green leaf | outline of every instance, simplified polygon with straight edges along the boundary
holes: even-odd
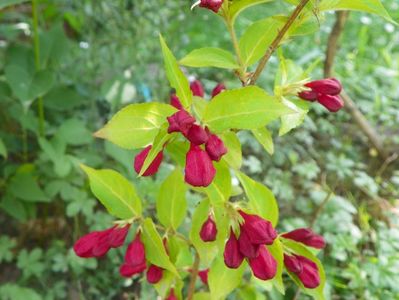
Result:
[[[275,227],[277,223],[279,211],[277,202],[273,194],[267,187],[260,183],[255,181],[241,172],[236,171],[236,175],[240,181],[245,191],[249,201],[249,207],[252,208],[255,213],[259,215],[265,219],[270,221]]]
[[[282,115],[294,112],[272,96],[268,95],[265,91],[258,87],[254,86],[251,86],[233,90],[225,91],[214,97],[207,107],[204,113],[203,120],[213,132],[222,132],[228,129],[257,129],[282,116]]]
[[[259,142],[270,155],[273,155],[274,151],[274,146],[271,132],[265,127],[263,127],[256,129],[252,130],[252,132],[257,141]],[[286,115],[289,116],[291,115]],[[284,117],[283,115],[282,118]]]
[[[311,260],[317,264],[319,272],[320,278],[320,284],[317,288],[313,289],[308,289],[303,286],[302,282],[298,279],[296,275],[288,271],[287,271],[290,276],[293,280],[301,289],[305,293],[312,296],[314,299],[321,300],[325,299],[324,293],[324,289],[326,280],[325,272],[323,266],[317,257],[304,246],[300,243],[287,239],[282,238],[281,241],[284,248],[288,248],[291,252],[305,257]]]
[[[0,10],[4,8],[12,5],[16,5],[26,2],[30,1],[28,0],[2,0],[0,4]]]
[[[242,164],[242,155],[241,144],[236,134],[237,133],[235,133],[231,131],[226,131],[228,132],[223,133],[221,137],[228,151],[223,158],[228,164],[230,166],[236,169],[240,169]]]
[[[11,283],[7,283],[0,286],[0,298],[4,300],[24,299],[35,300],[42,300],[43,298],[33,289],[20,286],[16,284]],[[4,4],[0,4],[0,10],[2,8],[1,6]],[[19,1],[22,2],[24,1]]]
[[[92,140],[92,135],[88,129],[87,130],[86,125],[83,121],[76,119],[70,119],[63,122],[63,123],[58,130],[58,136],[68,144],[73,145],[82,145],[90,143]]]
[[[193,300],[207,300],[211,299],[211,297],[210,293],[206,292],[197,292],[199,293],[195,293],[193,297]]]
[[[281,136],[287,133],[293,129],[301,125],[303,122],[309,110],[311,103],[307,101],[301,100],[295,100],[289,101],[283,98],[283,102],[297,112],[289,115],[285,115],[281,117],[281,126],[279,132],[279,136]]]
[[[160,222],[166,227],[171,227],[176,230],[180,226],[183,221],[186,214],[187,208],[186,196],[187,188],[184,182],[184,178],[180,169],[175,169],[166,179],[162,184],[160,188],[156,203],[157,215]]]
[[[45,107],[52,110],[61,111],[68,111],[84,103],[87,100],[73,89],[68,87],[62,86],[58,86],[49,91],[43,98]]]
[[[391,17],[384,7],[380,0],[323,0],[320,5],[320,11],[339,10],[352,10],[361,11],[378,15],[388,20],[389,21],[397,24]]]
[[[97,170],[81,164],[81,167],[89,177],[90,186],[93,193],[106,208],[111,215],[121,219],[129,219],[135,217],[140,216],[142,211],[141,202],[133,186],[129,181],[116,171],[107,169],[101,170]]]
[[[180,64],[185,66],[192,67],[213,67],[231,69],[238,69],[239,67],[232,53],[228,51],[219,48],[209,47],[204,48],[196,49],[180,60]]]
[[[165,41],[160,34],[160,41],[162,49],[163,54],[166,73],[171,86],[176,90],[176,94],[184,108],[188,108],[192,102],[192,93],[190,89],[189,83],[183,72],[181,70],[174,56],[168,47]]]
[[[32,75],[26,70],[22,67],[18,65],[8,65],[5,69],[5,75],[8,82],[14,94],[18,98],[23,102],[28,102],[33,100],[38,97],[42,96],[48,92],[51,88],[54,82],[54,75],[51,71],[45,70],[39,71]]]
[[[0,137],[0,155],[4,157],[6,160],[8,156],[8,154],[7,149],[2,139]]]
[[[242,11],[252,6],[256,5],[273,1],[274,0],[235,0],[229,7],[229,15],[232,22],[232,24],[234,24],[237,17]]]
[[[277,35],[280,28],[284,25],[280,20],[273,18],[268,18],[263,20],[256,22],[249,26],[244,33],[239,42],[240,52],[245,66],[249,66],[253,64],[259,60],[263,56],[270,45]]]
[[[232,188],[231,181],[231,177],[229,169],[224,162],[214,163],[216,171],[216,175],[212,183],[208,187],[204,188],[200,188],[198,189],[206,192],[212,204],[214,205],[222,203],[228,201],[231,195]]]
[[[26,208],[23,202],[15,198],[14,198],[10,195],[5,195],[0,203],[0,207],[7,213],[11,216],[19,221],[19,222],[23,222],[27,221],[28,217],[28,213]]]
[[[21,172],[16,174],[11,180],[8,187],[8,191],[12,193],[13,196],[19,199],[29,202],[49,202],[50,199],[45,195],[43,191],[40,187],[38,183],[36,178],[30,173]]]
[[[208,277],[208,282],[212,300],[226,299],[226,296],[236,289],[241,283],[245,268],[247,263],[243,263],[238,269],[231,269],[226,266],[222,258],[218,258],[213,264],[210,269]]]
[[[284,256],[283,247],[279,239],[275,239],[274,243],[272,245],[268,246],[267,247],[270,252],[275,259],[277,263],[277,271],[275,276],[272,281],[274,285],[281,294],[285,294],[285,289],[282,276],[284,263]]]
[[[164,145],[176,134],[168,134],[167,130],[168,126],[167,122],[161,128],[158,133],[153,142],[152,147],[147,156],[143,164],[140,172],[138,176],[142,176],[143,174],[148,168],[159,153],[161,151],[163,151]]]
[[[132,149],[142,148],[152,143],[161,126],[167,122],[166,118],[175,112],[177,110],[168,104],[155,103],[133,104],[127,106],[114,115],[112,119],[101,129],[95,133],[95,136],[101,138],[106,139],[123,148]]]
[[[151,263],[168,270],[178,277],[180,277],[176,269],[170,260],[165,250],[162,240],[157,231],[153,222],[150,218],[146,218],[143,224],[143,232],[142,239],[145,246],[146,255],[146,259]]]

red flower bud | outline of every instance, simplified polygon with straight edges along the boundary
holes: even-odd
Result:
[[[185,135],[184,133],[185,136],[192,144],[197,145],[201,145],[207,142],[209,138],[207,131],[201,126],[196,124],[193,124],[189,129]]]
[[[77,256],[85,258],[91,257],[95,257],[94,256],[92,252],[93,248],[97,245],[100,233],[101,232],[95,231],[94,231],[82,237],[75,242],[73,249]]]
[[[128,233],[130,226],[131,225],[125,225],[127,226],[121,227],[114,226],[108,235],[108,242],[111,248],[117,248],[123,245],[124,242]]]
[[[342,86],[340,82],[337,79],[333,78],[327,78],[329,79],[325,79],[313,81],[306,84],[304,85],[307,87],[311,88],[314,92],[322,94],[333,95],[331,96],[338,95],[342,90]]]
[[[186,156],[185,177],[185,181],[189,184],[193,186],[200,187],[206,187],[210,185],[215,177],[216,171],[208,154],[198,146],[191,145],[190,149]]]
[[[175,296],[174,291],[173,287],[170,291],[169,296],[165,299],[168,300],[177,300],[179,299]]]
[[[198,276],[199,276],[201,281],[206,285],[208,284],[208,277],[209,269],[206,269],[198,272]]]
[[[226,243],[224,251],[224,261],[227,267],[234,269],[236,269],[240,266],[243,261],[244,257],[241,253],[239,249],[239,244],[237,239],[232,229],[230,235],[230,236],[227,242]]]
[[[134,168],[137,174],[139,174],[146,158],[152,147],[152,145],[149,145],[144,149],[135,157],[134,164]],[[151,176],[155,174],[158,170],[161,163],[163,159],[163,151],[160,151],[152,162],[142,176]]]
[[[317,288],[320,284],[320,277],[318,267],[316,263],[309,259],[305,257],[297,255],[295,255],[297,259],[302,266],[302,271],[296,274],[305,287],[310,289]]]
[[[273,244],[274,240],[277,236],[277,233],[270,222],[256,215],[252,215],[244,213],[243,211],[238,211],[244,219],[244,223],[241,226],[241,230],[246,232],[251,243],[254,244],[265,244],[269,245]]]
[[[146,264],[144,263],[136,266],[132,266],[126,263],[124,263],[120,268],[119,273],[120,271],[121,276],[126,277],[130,277],[136,274],[138,274],[144,272],[146,268]]]
[[[344,102],[340,96],[332,96],[324,94],[319,94],[318,97],[318,102],[321,104],[331,112],[336,112],[340,110],[340,109],[344,107]]]
[[[215,161],[220,161],[220,160],[224,154],[225,155],[228,151],[223,142],[217,135],[213,134],[211,134],[205,146],[207,152],[211,159]]]
[[[282,234],[282,237],[296,241],[304,244],[310,247],[321,249],[325,247],[325,242],[323,237],[314,233],[311,229],[307,228],[300,228],[284,234]]]
[[[187,111],[183,110],[180,110],[171,116],[167,117],[168,123],[169,121],[168,133],[177,132],[182,132],[183,134],[187,134],[187,133],[190,128],[194,123],[196,121],[194,117],[190,115]]]
[[[223,0],[201,0],[200,4],[198,5],[201,7],[209,9],[215,12],[215,13],[219,13],[218,12],[223,3]]]
[[[226,90],[226,88],[224,84],[222,83],[218,83],[220,84],[217,84],[215,88],[213,90],[211,94],[212,98],[219,94],[220,93],[224,90]]]
[[[146,263],[145,253],[145,249],[144,245],[141,240],[140,233],[139,231],[136,235],[135,239],[129,244],[127,250],[125,254],[125,263],[130,266],[134,267],[136,266],[140,266]]]
[[[296,274],[302,272],[302,265],[295,256],[291,256],[286,254],[284,254],[284,264],[288,271],[289,271]]]
[[[240,251],[245,257],[250,258],[254,258],[258,256],[259,254],[260,245],[254,244],[251,243],[247,234],[246,231],[242,230],[241,229],[240,235],[238,240],[239,244],[239,249]]]
[[[199,80],[194,80],[194,81],[190,83],[190,88],[194,96],[204,97],[204,88],[202,84]]]
[[[212,217],[210,216],[208,216],[208,218],[203,224],[200,231],[200,237],[202,241],[207,242],[211,242],[216,240],[217,233],[217,229],[216,224]]]
[[[298,94],[298,95],[301,99],[314,102],[313,101],[317,100],[317,98],[318,94],[316,92],[312,91],[304,91]]]
[[[170,104],[174,107],[180,110],[184,108],[183,107],[179,99],[176,94],[171,94],[170,99]]]
[[[157,283],[162,279],[163,275],[163,268],[159,267],[155,265],[151,264],[147,271],[146,276],[148,282],[152,284],[156,284]]]
[[[272,279],[276,275],[277,269],[277,262],[266,247],[266,246],[261,245],[263,246],[260,246],[259,255],[255,258],[250,258],[249,260],[249,264],[255,277],[262,280],[267,280]]]

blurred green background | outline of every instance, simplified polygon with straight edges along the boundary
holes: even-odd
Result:
[[[77,258],[71,249],[74,241],[87,231],[106,228],[112,220],[91,194],[85,177],[78,167],[82,162],[93,167],[117,169],[133,181],[148,207],[153,207],[157,188],[172,166],[164,163],[157,177],[137,180],[131,164],[136,153],[122,150],[106,142],[93,139],[92,133],[101,127],[115,112],[128,103],[169,100],[170,89],[164,73],[158,37],[161,31],[177,57],[182,57],[194,48],[208,46],[231,49],[229,37],[221,20],[208,11],[199,9],[190,12],[191,0],[116,0],[112,1],[98,0],[42,0],[38,2],[39,22],[40,77],[35,70],[34,29],[30,1],[11,6],[0,3],[0,123],[0,299],[156,299],[153,289],[143,279],[125,280],[118,275],[118,268],[122,260],[122,249],[111,251],[106,258],[99,260]],[[290,230],[296,227],[311,226],[326,237],[328,248],[320,254],[327,273],[327,299],[399,299],[399,159],[392,155],[388,160],[381,159],[347,112],[328,114],[321,107],[313,107],[303,125],[286,136],[278,137],[278,123],[273,125],[275,154],[269,157],[250,135],[239,134],[244,146],[245,172],[272,188],[280,204],[281,214],[279,230]],[[334,69],[347,91],[379,135],[390,153],[399,152],[399,28],[378,17],[359,13],[352,13],[345,29]],[[326,14],[320,21],[320,31],[297,39],[282,48],[285,57],[293,60],[304,68],[319,60],[312,78],[321,78],[326,41],[335,18],[333,14]],[[189,77],[201,79],[209,93],[216,83],[223,81],[230,89],[241,85],[228,71],[205,68],[184,70]],[[248,287],[244,285],[232,295],[230,299],[294,299],[296,288],[288,280],[287,293],[283,296],[265,286]],[[289,6],[282,0],[247,10],[237,21],[238,32],[256,20],[278,13],[287,13]],[[274,57],[258,84],[271,91],[278,60]],[[45,134],[40,138],[37,96],[43,94],[45,122]],[[385,0],[384,4],[395,20],[399,20],[399,1]],[[187,218],[184,229],[189,230],[190,222]],[[303,294],[296,299],[308,299]]]

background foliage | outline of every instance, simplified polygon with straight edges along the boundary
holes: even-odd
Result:
[[[121,279],[116,266],[122,261],[122,252],[115,251],[102,260],[83,260],[75,256],[71,250],[72,241],[87,231],[105,228],[112,219],[95,201],[79,164],[116,169],[134,182],[146,206],[155,207],[157,192],[172,166],[164,164],[156,177],[137,180],[131,164],[135,153],[92,138],[92,133],[102,126],[117,110],[128,103],[158,101],[168,101],[169,89],[164,74],[158,35],[161,30],[177,57],[182,57],[192,49],[209,45],[230,49],[229,37],[222,23],[209,12],[200,10],[189,11],[190,1],[165,1],[159,0],[137,1],[61,1],[40,1],[39,34],[40,69],[36,64],[30,3],[11,6],[0,11],[0,226],[0,298],[11,299],[133,299],[139,295],[144,299],[155,298],[154,292],[148,283]],[[313,107],[304,124],[288,137],[278,138],[278,124],[274,127],[275,153],[266,158],[260,145],[246,133],[239,137],[244,144],[244,164],[247,174],[273,188],[282,210],[281,231],[313,224],[315,231],[324,234],[329,245],[321,258],[327,273],[327,295],[329,299],[398,299],[399,265],[399,241],[398,216],[399,180],[398,159],[388,163],[380,159],[346,112],[330,116],[317,107]],[[382,18],[353,12],[346,27],[335,69],[347,90],[371,123],[380,133],[391,153],[399,150],[399,30]],[[327,14],[319,32],[297,39],[283,48],[284,57],[295,61],[305,69],[317,57],[321,62],[314,70],[313,78],[321,77],[326,40],[334,19],[332,14]],[[286,11],[288,5],[281,0],[246,11],[236,22],[239,30],[254,20]],[[230,89],[238,86],[229,72],[212,69],[200,69],[197,73],[187,74],[202,80],[209,90],[222,79]],[[257,284],[256,289],[244,285],[232,295],[232,299],[283,299],[268,286]],[[277,59],[272,59],[267,70],[258,82],[264,87],[271,89],[278,63]],[[37,104],[37,97],[43,97],[46,121],[44,137],[40,137]],[[399,4],[394,0],[385,0],[384,4],[395,20],[399,20]],[[293,299],[297,290],[292,285],[284,299]],[[190,211],[194,210],[194,201],[188,201]],[[189,220],[185,220],[183,227],[190,230]]]

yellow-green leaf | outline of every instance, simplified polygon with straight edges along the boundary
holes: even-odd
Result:
[[[274,146],[271,132],[265,127],[263,127],[256,129],[252,130],[252,132],[254,136],[257,140],[271,156],[274,152]],[[284,117],[283,115],[282,119]],[[289,116],[291,115],[286,115]]]
[[[191,52],[186,56],[180,60],[180,64],[185,66],[192,67],[213,67],[231,69],[235,69],[239,68],[239,67],[232,53],[228,51],[219,48],[209,47],[204,48],[196,49]]]

